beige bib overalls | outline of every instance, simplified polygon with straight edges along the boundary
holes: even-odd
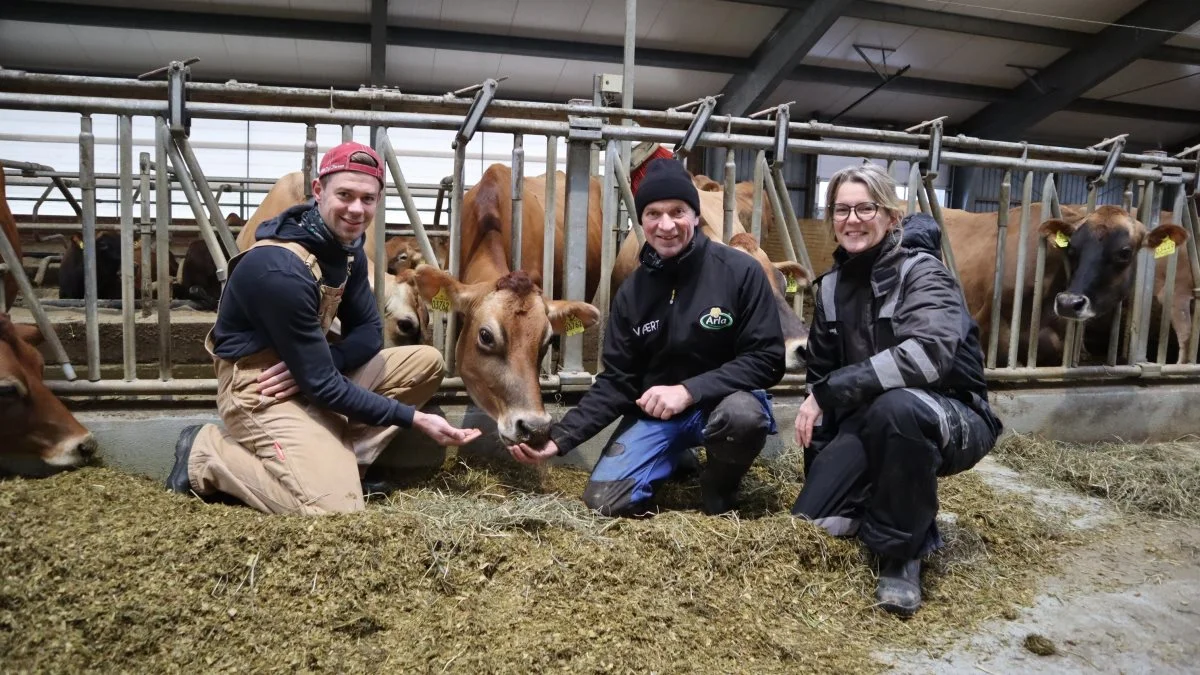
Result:
[[[230,361],[212,355],[218,383],[217,406],[224,425],[206,424],[198,434],[189,456],[188,473],[192,487],[199,496],[222,491],[266,513],[320,514],[358,511],[364,506],[359,477],[399,430],[396,426],[376,427],[346,420],[344,416],[311,404],[302,393],[282,401],[257,394],[257,376],[281,360],[273,348]],[[368,390],[419,408],[435,393],[442,380],[444,364],[439,351],[428,346],[386,348],[361,367],[346,375],[351,382]],[[276,246],[290,250],[304,262],[320,286],[319,322],[326,334],[335,317],[346,285],[332,287],[321,284],[322,274],[315,256],[297,242],[261,239],[251,247]],[[241,253],[229,261],[229,274],[245,252]],[[211,330],[205,344],[211,356],[213,347]]]

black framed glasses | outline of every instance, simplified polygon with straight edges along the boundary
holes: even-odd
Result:
[[[852,211],[858,216],[859,220],[864,222],[873,219],[878,212],[879,208],[877,203],[868,201],[852,205],[838,203],[833,206],[833,218],[837,221],[844,221],[848,219]]]

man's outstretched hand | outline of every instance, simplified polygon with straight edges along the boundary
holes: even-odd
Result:
[[[461,429],[454,426],[441,416],[415,411],[413,419],[412,427],[421,431],[440,445],[444,446],[461,445],[468,443],[480,436],[481,431],[475,428]]]
[[[509,446],[507,448],[513,458],[517,461],[526,464],[535,465],[550,459],[558,454],[558,447],[554,441],[550,440],[541,448],[535,448],[525,443]]]

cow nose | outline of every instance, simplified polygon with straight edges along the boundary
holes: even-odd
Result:
[[[518,437],[523,442],[538,447],[543,446],[549,439],[550,418],[546,417],[545,418],[537,417],[521,417],[516,420],[515,425]]]
[[[1088,312],[1090,303],[1088,297],[1084,295],[1063,292],[1057,295],[1055,305],[1056,312],[1063,318],[1073,319],[1082,317]]]
[[[802,369],[806,366],[807,338],[798,338],[785,340],[785,366],[787,371],[796,371]]]
[[[82,458],[87,459],[94,458],[98,450],[98,444],[94,436],[90,434],[81,440],[76,447],[76,451]]]

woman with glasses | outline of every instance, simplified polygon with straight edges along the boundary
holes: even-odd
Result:
[[[796,441],[805,447],[806,481],[792,511],[837,536],[857,536],[879,559],[877,597],[880,607],[907,618],[921,605],[920,558],[942,546],[935,522],[938,507],[937,478],[971,468],[992,448],[1002,426],[988,405],[977,326],[968,312],[957,284],[938,256],[940,237],[936,222],[927,216],[912,216],[901,223],[903,212],[892,177],[875,165],[866,164],[837,171],[828,185],[826,217],[838,242],[833,268],[818,280],[807,367],[808,394],[796,417]]]

